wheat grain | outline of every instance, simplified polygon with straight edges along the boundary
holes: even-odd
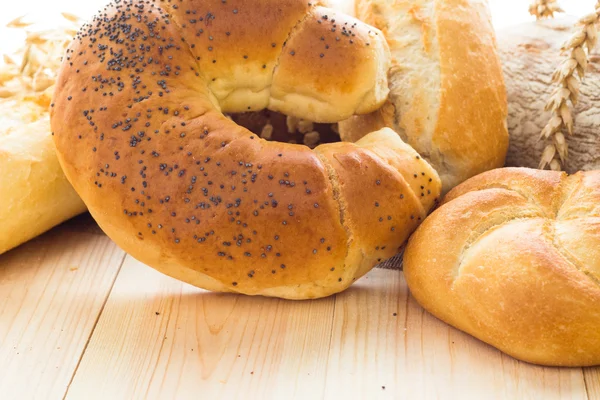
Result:
[[[77,24],[80,20],[79,17],[73,14],[66,12],[62,12],[61,14],[65,19],[69,21]]]
[[[572,112],[568,103],[570,102],[572,106],[576,105],[579,97],[581,80],[584,76],[588,61],[588,55],[596,45],[597,39],[596,25],[600,20],[600,0],[595,7],[595,12],[580,18],[577,23],[578,30],[562,45],[561,52],[567,56],[557,68],[552,77],[552,82],[558,85],[552,93],[545,107],[545,111],[552,111],[552,116],[542,131],[540,137],[551,141],[546,146],[541,157],[539,168],[544,169],[548,167],[553,170],[561,170],[568,156],[568,144],[562,130],[566,129],[569,136],[573,134],[573,121]]]
[[[33,23],[26,22],[24,16],[19,17],[8,23],[6,27],[26,30],[26,38],[22,47],[13,54],[3,54],[4,63],[0,65],[0,98],[31,99],[43,106],[49,105],[52,88],[55,82],[57,73],[61,63],[61,58],[80,24],[80,18],[68,13],[62,13],[67,25],[55,29],[42,31],[33,29]]]
[[[25,16],[21,16],[17,18],[16,18],[8,23],[5,27],[12,28],[25,28],[33,24],[29,22],[24,22],[23,20]]]
[[[556,0],[534,0],[529,7],[529,13],[534,16],[538,19],[549,18],[553,18],[555,13],[560,12],[564,12],[558,5]]]

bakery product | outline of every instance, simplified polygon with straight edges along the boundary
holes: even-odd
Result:
[[[518,359],[533,363],[554,366],[586,366],[600,364],[600,237],[600,171],[580,172],[569,177],[565,173],[519,168],[505,168],[484,173],[463,183],[449,193],[442,206],[427,219],[411,238],[404,255],[404,271],[411,293],[424,308],[442,320],[492,345]]]
[[[370,112],[380,106],[387,96],[388,50],[380,31],[349,17],[304,0],[227,0],[187,0],[169,3],[134,0],[112,3],[83,28],[68,51],[57,84],[52,111],[54,136],[62,168],[100,226],[115,242],[139,260],[167,274],[205,289],[298,299],[321,297],[343,290],[379,261],[394,255],[435,202],[441,188],[438,176],[426,161],[389,129],[375,132],[356,143],[323,144],[313,151],[305,146],[265,141],[225,117],[222,112],[270,109],[313,121],[334,122],[356,112]]]
[[[411,293],[424,308],[442,320],[492,345],[518,359],[533,363],[554,366],[586,366],[600,364],[600,171],[580,172],[568,177],[565,173],[518,168],[505,168],[483,173],[460,185],[449,193],[444,202],[421,226],[411,238],[404,255],[404,270]]]
[[[71,217],[85,211],[85,207],[65,177],[57,160],[51,135],[48,107],[50,103],[55,75],[59,67],[58,59],[64,50],[63,43],[69,32],[64,28],[58,28],[41,34],[35,31],[30,32],[25,47],[21,52],[25,59],[18,64],[10,56],[6,56],[7,63],[0,67],[0,172],[0,254],[38,235]]]
[[[379,261],[394,255],[435,202],[440,190],[439,177],[426,162],[389,129],[376,132],[355,143],[326,144],[311,151],[308,147],[262,140],[220,113],[268,108],[314,121],[334,122],[357,112],[370,112],[380,106],[387,96],[388,49],[379,31],[351,18],[303,0],[255,1],[188,0],[175,3],[135,0],[112,3],[81,30],[68,51],[58,81],[52,113],[54,136],[62,168],[103,230],[124,249],[143,262],[167,274],[206,289],[300,299],[319,297],[342,291]]]
[[[565,59],[560,47],[572,36],[578,17],[561,15],[556,18],[534,21],[511,26],[498,32],[498,48],[506,82],[508,102],[508,127],[511,139],[506,162],[507,166],[538,168],[544,148],[548,145],[549,141],[540,138],[540,134],[552,117],[551,112],[543,110],[556,87],[548,81],[555,70]],[[577,103],[572,110],[574,119],[573,134],[568,136],[568,157],[561,164],[564,171],[571,174],[581,170],[600,169],[600,146],[596,146],[598,135],[597,122],[600,118],[600,105],[598,98],[600,83],[600,59],[596,54],[588,58],[589,67],[585,70],[585,78],[580,83]]]
[[[50,132],[50,125],[48,112],[31,103],[0,100],[0,108],[2,112],[0,116],[0,172],[0,200],[0,254],[5,252],[38,235],[58,224],[86,210],[85,206],[64,176],[56,156]]]
[[[478,0],[423,0],[403,1],[381,0],[355,0],[356,17],[382,30],[389,44],[394,61],[390,74],[390,104],[371,115],[354,117],[340,124],[341,140],[354,140],[383,126],[392,127],[403,139],[431,163],[442,179],[444,192],[470,177],[487,170],[503,166],[508,145],[506,96],[501,67],[496,52],[495,38],[486,3]]]

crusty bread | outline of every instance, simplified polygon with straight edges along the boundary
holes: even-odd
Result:
[[[355,0],[356,17],[382,30],[389,44],[394,61],[390,74],[390,105],[368,116],[357,116],[339,124],[342,140],[356,139],[383,126],[392,127],[404,141],[414,148],[430,162],[441,176],[444,193],[469,177],[490,169],[503,166],[508,144],[506,122],[507,110],[506,97],[501,67],[497,57],[494,33],[485,0],[416,0],[406,1],[384,0]]]
[[[70,26],[76,22],[69,16],[69,20],[58,23],[54,29],[42,31],[35,25],[25,29],[26,39],[16,52],[4,55],[0,64],[0,254],[40,234],[71,217],[85,211],[85,207],[65,177],[57,159],[51,135],[49,116],[49,108],[54,80],[60,64],[60,58],[72,34]],[[7,25],[15,28],[32,26],[19,18]]]
[[[510,134],[510,145],[505,165],[510,166],[538,168],[544,149],[548,144],[548,140],[540,140],[540,134],[553,115],[544,109],[557,85],[550,84],[550,79],[558,65],[565,60],[561,47],[573,34],[573,28],[577,23],[578,17],[562,15],[556,18],[528,22],[508,27],[498,33],[498,48],[506,82],[508,102],[508,127]],[[580,82],[579,93],[573,112],[575,122],[572,135],[567,138],[568,148],[568,157],[562,164],[563,171],[572,173],[582,170],[600,169],[600,146],[598,146],[598,121],[600,121],[600,58],[597,51],[589,57],[584,79]]]
[[[424,308],[442,320],[496,347],[514,357],[532,363],[555,366],[586,366],[600,364],[600,171],[581,172],[571,176],[564,173],[514,168],[505,168],[484,173],[463,183],[449,193],[440,207],[424,222],[410,239],[404,255],[404,271],[411,293]]]
[[[31,101],[5,99],[0,101],[0,176],[0,254],[40,234],[71,217],[85,211],[85,207],[65,177],[58,162],[50,132],[49,116],[46,109]]]
[[[364,23],[303,0],[187,0],[171,3],[133,0],[107,6],[91,23],[84,26],[69,49],[58,80],[52,122],[59,158],[66,174],[103,230],[119,245],[141,261],[169,275],[207,289],[299,299],[325,296],[342,290],[384,258],[392,257],[434,204],[442,187],[436,172],[390,129],[372,133],[356,143],[325,144],[312,151],[307,146],[265,141],[225,117],[221,112],[271,109],[313,121],[336,121],[357,112],[369,112],[381,106],[387,95],[388,48],[380,32]]]

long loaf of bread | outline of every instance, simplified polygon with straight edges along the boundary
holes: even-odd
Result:
[[[342,140],[354,141],[368,133],[386,126],[395,130],[401,138],[430,162],[442,180],[444,193],[470,177],[493,168],[503,166],[508,146],[508,136],[506,124],[507,102],[501,67],[496,51],[496,42],[486,2],[481,0],[335,0],[336,6],[346,10],[354,3],[355,17],[381,30],[387,39],[393,59],[393,65],[389,73],[390,102],[373,114],[357,116],[339,124]]]
[[[85,211],[85,207],[65,177],[58,162],[52,140],[48,109],[56,73],[63,50],[71,31],[60,28],[42,35],[33,32],[29,34],[26,45],[20,53],[23,59],[19,64],[10,57],[5,57],[6,63],[0,67],[0,254],[9,250],[72,217]],[[13,25],[20,27],[27,25],[18,20]]]

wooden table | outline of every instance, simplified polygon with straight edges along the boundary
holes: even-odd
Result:
[[[464,398],[485,399],[559,398],[600,399],[600,368],[543,368],[519,362],[431,317],[410,296],[401,271],[375,269],[346,292],[323,300],[299,302],[210,293],[171,279],[134,260],[112,243],[86,214],[0,257],[0,399],[205,399],[378,399]]]

